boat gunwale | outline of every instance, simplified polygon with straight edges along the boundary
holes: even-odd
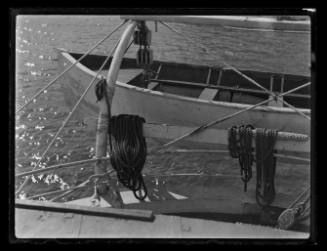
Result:
[[[186,97],[174,94],[166,93],[158,91],[151,90],[146,88],[139,87],[118,81],[116,81],[116,87],[119,87],[140,92],[147,94],[153,95],[158,97],[165,98],[173,99],[183,101],[195,103],[200,103],[212,106],[218,106],[237,109],[245,109],[253,105],[249,104],[233,103],[228,102],[208,100]],[[271,112],[287,114],[286,113],[296,114],[297,112],[290,108],[282,107],[264,106],[255,107],[252,111],[261,112]],[[75,66],[90,76],[94,77],[98,74],[81,63],[79,61]],[[67,50],[63,49],[56,48],[64,57],[67,60],[73,64],[77,61]],[[296,108],[300,111],[306,114],[311,114],[311,109]],[[107,78],[100,73],[97,77],[99,79],[103,78]]]

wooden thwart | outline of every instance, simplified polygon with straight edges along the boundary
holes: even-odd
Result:
[[[125,218],[138,220],[145,221],[154,221],[154,215],[152,211],[146,210],[142,210],[120,209],[110,208],[90,207],[73,205],[60,203],[50,202],[43,202],[31,200],[25,200],[15,199],[15,207],[18,208],[47,211],[58,212],[65,212],[82,214],[96,216],[100,216],[120,218]]]

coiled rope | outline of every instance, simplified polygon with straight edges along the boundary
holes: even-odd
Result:
[[[263,207],[269,205],[274,201],[275,195],[275,189],[274,182],[276,166],[276,158],[274,155],[274,147],[277,137],[278,131],[270,129],[256,128],[256,170],[257,174],[256,197],[257,203]]]
[[[247,183],[252,177],[252,163],[256,160],[256,173],[257,177],[256,192],[256,201],[260,206],[264,207],[272,203],[275,198],[275,189],[274,182],[276,167],[276,158],[274,155],[274,148],[278,133],[277,130],[257,128],[255,140],[256,142],[256,159],[254,159],[252,147],[253,131],[254,127],[251,125],[243,125],[238,127],[236,126],[231,127],[228,131],[228,140],[229,146],[228,146],[231,157],[239,159],[241,173],[241,177],[244,183],[244,191],[247,191]]]
[[[146,159],[147,149],[146,142],[143,133],[143,123],[145,123],[145,119],[135,115],[129,115],[121,114],[123,115],[114,116],[110,118],[108,134],[109,134],[110,154],[112,167],[116,170],[118,179],[124,186],[133,191],[135,197],[140,200],[144,200],[147,195],[147,190],[142,175],[142,170]]]
[[[244,191],[247,192],[247,185],[248,181],[252,178],[252,164],[254,160],[252,153],[252,138],[253,134],[252,130],[255,128],[251,125],[245,125],[239,126],[241,127],[234,126],[229,129],[228,134],[229,150],[231,157],[240,159],[239,160],[241,174],[241,178],[244,183]]]
[[[309,219],[310,217],[310,213],[311,209],[310,200],[311,191],[310,186],[296,198],[287,209],[282,212],[278,218],[277,225],[278,228],[283,229],[287,229],[291,228],[294,224],[303,222],[304,221]]]

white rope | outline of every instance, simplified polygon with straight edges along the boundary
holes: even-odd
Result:
[[[232,66],[225,62],[223,62],[223,64],[237,73],[255,85],[274,97],[277,98],[277,94],[267,89],[261,85],[251,78],[242,73]],[[209,50],[207,47],[201,44],[195,43],[194,41],[175,29],[161,21],[160,22],[160,23],[169,28],[169,29],[182,36],[190,42],[203,49],[204,49],[205,52],[210,55]],[[286,105],[302,116],[309,120],[311,120],[312,119],[297,108],[291,105],[287,102],[284,100],[281,101]]]
[[[90,89],[100,73],[112,54],[116,48],[120,40],[118,40],[114,47],[107,57],[106,59],[101,66],[97,73],[92,80],[89,85],[84,92],[74,107],[65,120],[62,125],[59,129],[50,143],[33,169],[34,171],[39,165],[50,148],[54,143],[56,139],[71,117],[76,110],[79,105],[89,90]],[[26,184],[28,180],[29,180],[31,176],[27,176],[25,180],[19,188],[15,193],[17,195],[23,188]]]
[[[98,42],[92,47],[82,56],[75,62],[67,68],[61,73],[51,81],[44,87],[39,91],[28,101],[17,110],[16,113],[20,112],[23,109],[28,105],[36,98],[41,94],[53,84],[62,76],[74,66],[87,56],[90,53],[99,45],[105,41],[107,39],[116,31],[124,25],[127,21],[126,19],[124,22],[123,22],[114,29],[111,33],[107,35],[102,39]]]

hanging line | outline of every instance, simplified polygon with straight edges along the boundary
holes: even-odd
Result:
[[[46,149],[37,163],[32,170],[35,170],[39,165],[50,148],[54,143],[56,139],[65,126],[66,125],[73,114],[77,109],[79,105],[88,92],[89,90],[93,85],[93,84],[104,67],[117,47],[120,40],[119,39],[103,63],[97,73],[93,78],[89,85],[79,99],[72,110],[66,118],[62,125],[59,129],[50,143]],[[30,178],[32,176],[27,176],[25,180],[19,188],[15,193],[16,196],[23,188],[26,184]]]
[[[262,86],[263,85],[258,84],[256,81],[242,73],[238,70],[232,66],[225,62],[223,62],[223,64],[237,73],[255,85],[266,92],[271,95],[276,99],[277,99],[278,95]],[[188,37],[184,34],[178,31],[167,24],[163,23],[165,22],[160,21],[160,23],[167,27],[174,32],[180,35],[186,39],[190,42],[201,48],[209,55],[210,55],[209,50],[207,47],[201,44],[195,43],[192,39]],[[311,119],[310,117],[305,114],[297,108],[293,106],[284,100],[282,100],[282,102],[293,110],[298,113],[302,116],[309,120]]]
[[[30,98],[30,100],[28,101],[17,110],[16,113],[20,112],[23,109],[28,105],[36,98],[52,85],[62,76],[74,66],[87,56],[90,53],[98,46],[111,36],[111,35],[124,25],[127,21],[128,20],[124,20],[121,24],[116,27],[111,33],[107,35],[93,46],[87,52],[71,65],[67,68],[61,73],[51,81],[44,87]]]
[[[143,135],[143,123],[145,123],[144,118],[134,115],[121,114],[110,118],[108,130],[110,150],[110,160],[112,166],[117,173],[118,180],[126,187],[133,191],[135,197],[139,200],[143,201],[147,195],[147,189],[143,179],[142,172],[145,163],[147,152],[147,148],[146,141]]]
[[[241,179],[244,183],[244,191],[247,192],[247,184],[252,177],[252,165],[254,158],[252,152],[253,151],[252,146],[253,131],[254,127],[251,125],[243,125],[238,127],[236,126],[231,127],[228,131],[228,144],[229,152],[232,158],[238,158],[240,166]]]
[[[256,135],[255,139],[256,143],[256,173],[257,177],[256,192],[256,200],[258,204],[263,208],[269,205],[274,201],[275,197],[275,186],[274,182],[276,169],[276,158],[274,155],[274,148],[278,133],[277,130],[270,129],[256,128]]]

